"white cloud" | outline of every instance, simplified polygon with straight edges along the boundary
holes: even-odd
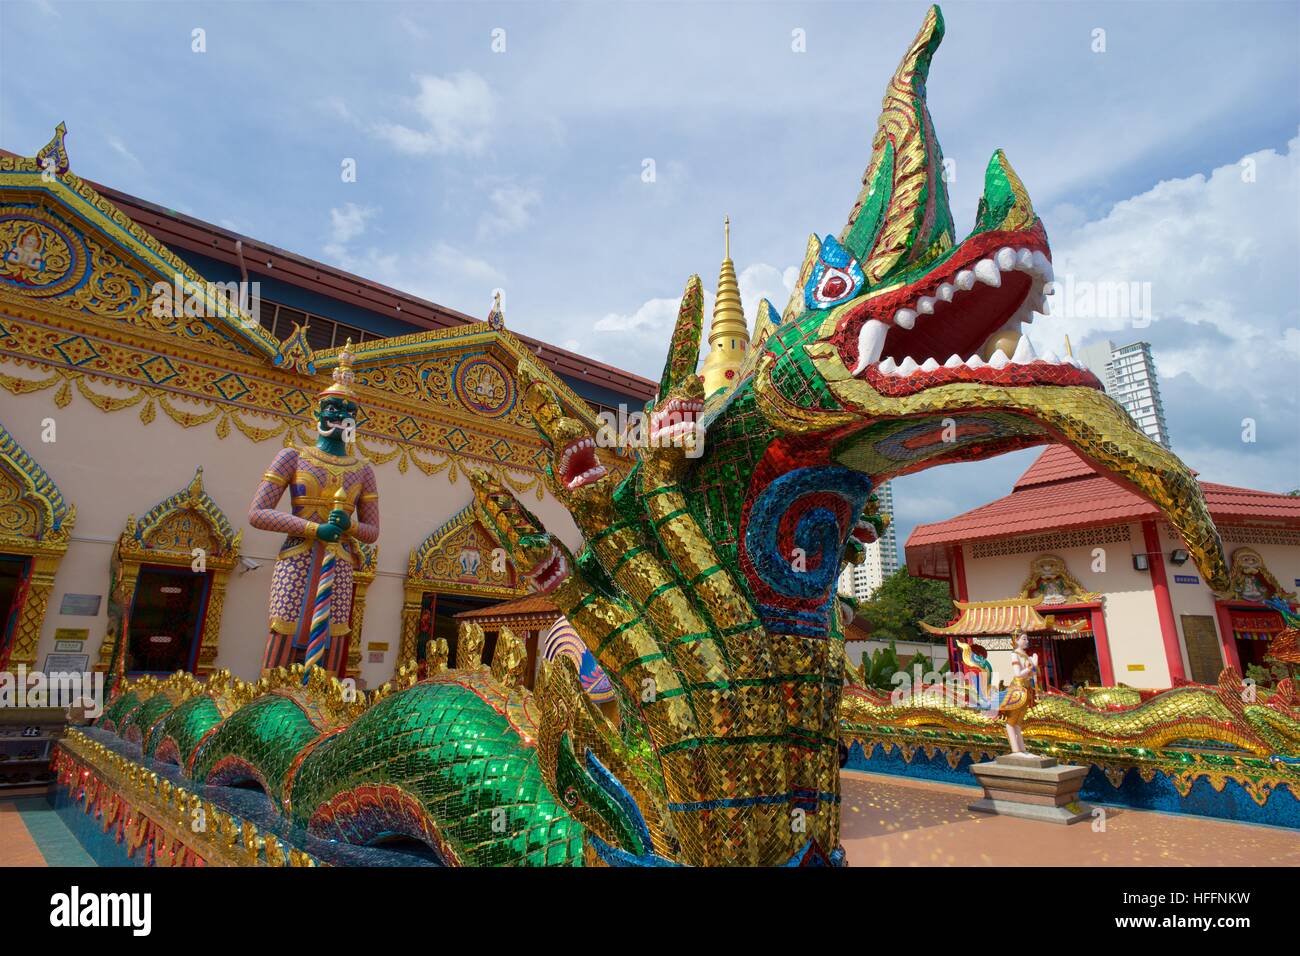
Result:
[[[489,285],[502,283],[504,279],[503,273],[483,259],[471,255],[445,242],[438,242],[434,247],[431,258],[433,262],[439,269],[451,274],[455,277]]]
[[[488,196],[489,209],[479,220],[478,235],[480,239],[497,239],[523,231],[533,220],[532,209],[541,203],[541,195],[538,190],[515,183],[503,183],[492,188]]]
[[[1261,150],[1210,172],[1161,182],[1145,192],[1115,204],[1105,215],[1053,239],[1058,280],[1064,275],[1076,282],[1133,282],[1150,284],[1151,318],[1087,315],[1039,317],[1030,329],[1036,344],[1058,348],[1067,332],[1075,343],[1104,336],[1119,344],[1142,340],[1152,344],[1174,449],[1209,480],[1273,489],[1294,486],[1300,473],[1300,459],[1294,447],[1294,423],[1300,412],[1295,356],[1300,350],[1300,289],[1295,266],[1300,257],[1300,135],[1289,142],[1285,151]],[[1248,417],[1257,423],[1257,441],[1242,442],[1242,421]]]
[[[798,267],[789,267],[783,270],[764,263],[758,263],[744,268],[738,276],[741,298],[751,325],[752,331],[760,300],[767,298],[779,314],[785,309],[798,274]]]
[[[680,306],[680,294],[669,297],[659,297],[648,300],[629,312],[610,312],[592,323],[590,349],[593,356],[633,372],[654,378],[658,378]],[[797,273],[795,268],[782,269],[763,263],[756,263],[743,268],[737,276],[742,302],[752,330],[760,300],[767,297],[779,312],[784,308]],[[714,291],[706,290],[704,297],[704,322],[701,345],[702,354],[708,350],[707,338],[714,300]]]
[[[345,244],[358,237],[365,231],[367,223],[378,211],[375,207],[361,206],[348,201],[343,208],[330,208],[330,239],[333,244]]]
[[[112,150],[137,167],[142,166],[142,164],[138,157],[131,151],[117,135],[110,134],[106,137],[106,141]]]
[[[372,126],[374,133],[401,152],[414,155],[437,155],[453,153],[477,154],[485,147],[496,112],[496,96],[482,77],[470,71],[463,71],[444,77],[418,73],[413,78],[419,89],[415,96],[406,101],[406,105],[423,123],[417,127],[383,119]]]

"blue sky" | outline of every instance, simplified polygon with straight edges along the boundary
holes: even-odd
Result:
[[[857,192],[885,83],[924,15],[923,4],[557,3],[80,3],[19,1],[0,4],[0,145],[30,156],[65,119],[74,171],[142,197],[462,310],[484,315],[494,287],[505,289],[509,326],[652,377],[658,374],[677,297],[691,272],[716,282],[723,215],[733,218],[733,250],[749,315],[763,295],[782,308],[808,233],[837,232]],[[1300,7],[1293,3],[945,3],[947,35],[931,70],[929,101],[939,138],[957,173],[950,186],[959,235],[970,229],[988,155],[1002,146],[1029,189],[1051,237],[1058,278],[1150,283],[1151,325],[1090,315],[1040,318],[1029,331],[1037,346],[1145,339],[1153,343],[1175,450],[1207,479],[1280,491],[1300,486]],[[933,470],[895,483],[900,544],[917,521],[939,520],[1004,494],[1036,452],[1022,452],[986,462]],[[356,160],[357,182],[342,182],[343,160]],[[1255,442],[1241,441],[1244,418],[1255,420]],[[805,32],[806,52],[792,50],[793,30]],[[644,160],[654,160],[654,182],[643,182]],[[493,51],[495,30],[504,30],[504,52]],[[206,52],[194,52],[194,30],[201,30]]]

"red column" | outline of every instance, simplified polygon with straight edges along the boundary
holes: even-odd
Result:
[[[1104,608],[1100,605],[1090,611],[1091,627],[1093,632],[1098,661],[1100,680],[1101,686],[1115,686],[1115,678],[1112,657],[1104,615]]]
[[[962,547],[959,543],[950,549],[950,590],[955,600],[964,602],[969,600],[964,566],[964,559]],[[953,638],[949,636],[948,641],[949,665],[951,670],[956,671],[960,670],[959,656]]]
[[[957,545],[952,548],[951,559],[953,578],[952,584],[956,600],[965,602],[969,600],[964,565],[962,545]]]
[[[1216,616],[1220,633],[1221,646],[1226,663],[1237,670],[1238,674],[1243,674],[1233,629],[1230,609],[1224,604],[1216,601],[1215,606]]]
[[[1183,666],[1181,648],[1173,610],[1157,526],[1154,521],[1145,521],[1142,526],[1150,573],[1161,633],[1164,645],[1171,683],[1176,679],[1187,679]]]

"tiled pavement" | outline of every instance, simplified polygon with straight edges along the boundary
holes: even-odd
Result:
[[[842,840],[852,866],[1013,866],[1030,865],[1127,866],[1300,865],[1300,839],[1290,830],[1107,807],[1104,831],[1085,821],[1068,827],[976,813],[966,808],[980,793],[973,788],[889,776],[847,772],[842,777]],[[45,866],[92,866],[96,865],[41,795],[0,801],[0,867]]]
[[[842,776],[842,840],[851,866],[1269,866],[1300,865],[1300,837],[1292,830],[1113,807],[1105,807],[1104,830],[1094,827],[1092,820],[1066,826],[972,812],[966,808],[981,795],[980,789],[884,775],[846,772]]]
[[[43,796],[27,796],[8,800],[0,800],[0,867],[33,867],[56,866],[91,867],[96,865]]]

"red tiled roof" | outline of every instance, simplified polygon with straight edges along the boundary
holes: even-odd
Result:
[[[456,619],[469,619],[508,616],[523,616],[537,614],[552,614],[557,618],[562,614],[557,606],[541,595],[527,595],[520,598],[494,605],[455,614]]]
[[[1011,494],[945,521],[916,526],[905,545],[909,570],[916,575],[947,577],[947,545],[984,540],[994,540],[1050,531],[1098,527],[1155,517],[1160,513],[1150,502],[1105,476],[1067,446],[1050,445],[1015,484]],[[1212,518],[1220,524],[1248,524],[1300,528],[1300,497],[1200,481]]]
[[[1081,458],[1069,447],[1061,445],[1050,445],[1021,476],[1013,486],[1014,490],[1076,478],[1090,477],[1096,474],[1092,466]]]

